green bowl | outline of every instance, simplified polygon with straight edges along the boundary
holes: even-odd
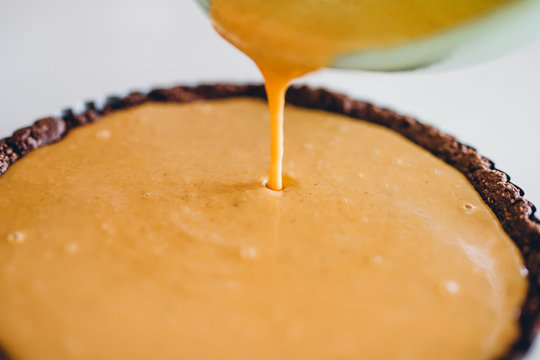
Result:
[[[431,71],[443,71],[466,67],[488,61],[509,53],[540,38],[540,0],[515,0],[487,14],[432,35],[416,40],[390,47],[376,48],[342,55],[333,62],[330,67],[374,71],[404,71],[420,69]],[[212,0],[195,0],[207,14]]]

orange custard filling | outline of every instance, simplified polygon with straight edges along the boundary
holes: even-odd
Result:
[[[99,122],[73,130],[62,142],[31,152],[0,177],[0,343],[14,359],[62,360],[67,359],[360,359],[463,360],[494,359],[506,349],[518,335],[517,318],[527,287],[521,255],[463,174],[391,130],[323,111],[286,106],[286,188],[279,193],[265,188],[266,166],[260,162],[269,147],[267,105],[260,100],[238,98],[182,104],[147,104],[108,115]]]

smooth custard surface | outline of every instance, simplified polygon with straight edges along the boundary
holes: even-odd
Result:
[[[502,353],[518,334],[517,316],[527,288],[521,256],[488,207],[461,173],[391,130],[324,111],[287,107],[285,189],[279,193],[265,188],[268,117],[264,101],[238,98],[182,104],[147,104],[108,115],[100,122],[75,129],[62,142],[33,152],[12,166],[0,180],[0,343],[14,359],[362,359],[491,359]]]

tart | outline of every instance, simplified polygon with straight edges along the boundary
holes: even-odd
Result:
[[[287,94],[288,127],[285,190],[277,194],[263,187],[258,165],[249,166],[266,151],[257,134],[264,132],[266,122],[256,123],[250,119],[264,117],[264,87],[257,85],[210,85],[156,90],[110,99],[102,106],[89,102],[83,112],[67,111],[60,117],[43,118],[0,142],[0,190],[4,194],[0,204],[1,268],[0,344],[5,349],[0,358],[147,358],[152,352],[162,358],[277,358],[351,358],[363,355],[372,358],[490,358],[519,359],[529,348],[537,331],[539,318],[540,228],[533,205],[523,198],[523,191],[509,182],[509,177],[471,148],[415,119],[322,89],[292,87]]]

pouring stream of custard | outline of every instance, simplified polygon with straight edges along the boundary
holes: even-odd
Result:
[[[289,83],[294,79],[307,73],[330,65],[338,56],[353,52],[396,45],[436,33],[465,22],[490,11],[511,0],[407,0],[358,0],[354,1],[337,0],[212,0],[210,11],[213,25],[222,36],[255,61],[265,78],[271,121],[271,143],[270,170],[267,187],[274,190],[282,190],[283,122],[284,96]]]

